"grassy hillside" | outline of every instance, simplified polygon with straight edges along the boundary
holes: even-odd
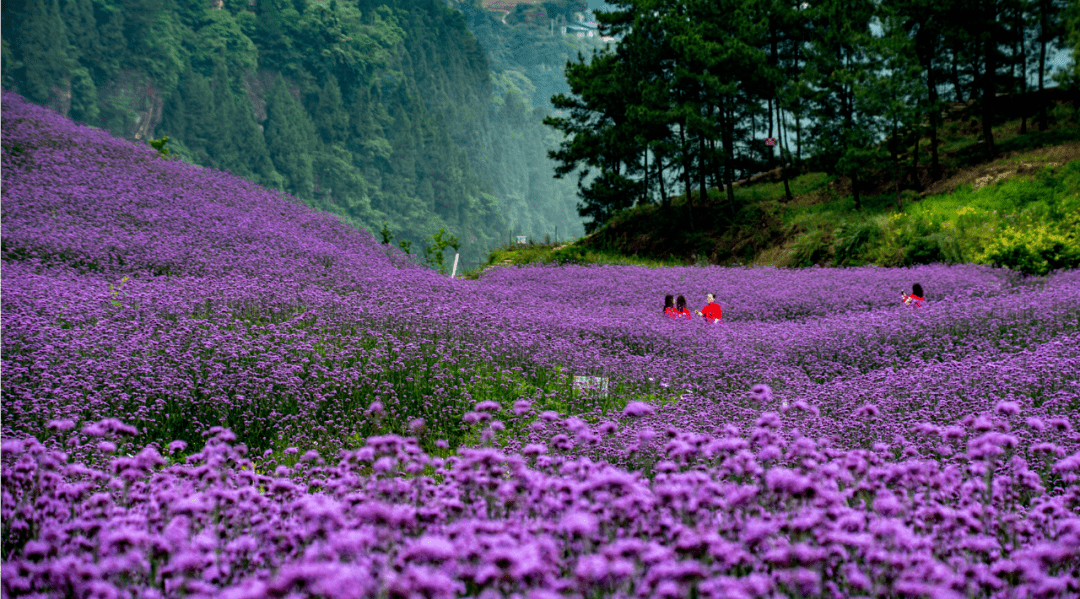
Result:
[[[1060,103],[1047,130],[1039,132],[1033,122],[1023,135],[1019,118],[993,128],[1000,154],[993,162],[980,162],[978,128],[963,109],[952,112],[939,141],[942,177],[931,182],[929,172],[929,139],[920,140],[918,181],[911,177],[906,190],[879,174],[871,190],[864,190],[861,210],[856,210],[849,181],[818,172],[789,169],[792,198],[787,199],[779,169],[735,184],[735,210],[729,206],[724,193],[714,187],[704,201],[695,192],[691,208],[683,195],[674,199],[670,208],[648,203],[618,214],[596,233],[564,247],[541,246],[518,250],[509,247],[492,253],[488,264],[565,261],[657,265],[684,264],[749,264],[783,266],[839,265],[848,266],[871,264],[890,266],[943,262],[971,262],[1007,266],[1039,275],[1054,269],[1080,265],[1080,130],[1075,104]],[[913,145],[900,154],[901,164],[911,165]]]

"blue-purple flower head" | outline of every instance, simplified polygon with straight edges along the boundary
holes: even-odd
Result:
[[[47,429],[62,432],[73,430],[75,427],[75,421],[68,419],[60,419],[56,420],[53,420],[48,423]]]
[[[473,409],[478,412],[496,413],[502,410],[502,407],[499,403],[492,400],[485,400],[476,404]]]
[[[630,418],[639,418],[655,414],[655,409],[647,403],[640,401],[632,401],[627,404],[623,411],[623,416]]]
[[[873,419],[879,417],[880,411],[876,405],[872,404],[866,404],[855,411],[855,416],[859,418],[864,418]]]
[[[756,402],[763,403],[771,402],[773,398],[773,393],[771,387],[765,384],[755,384],[751,389],[750,398]]]
[[[559,523],[559,530],[570,535],[582,537],[591,536],[597,532],[599,525],[598,519],[592,513],[577,511],[568,513],[562,517]]]
[[[187,447],[187,442],[180,440],[176,440],[169,443],[167,447],[168,447],[169,452],[174,454],[180,452],[184,451]]]

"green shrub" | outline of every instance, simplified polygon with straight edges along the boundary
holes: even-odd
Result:
[[[902,261],[903,265],[927,264],[946,261],[946,255],[939,241],[940,226],[935,226],[933,222],[922,218],[912,218],[908,217],[901,231],[898,240],[902,248]]]
[[[789,260],[790,266],[799,267],[805,267],[830,262],[832,258],[831,233],[823,229],[812,229],[799,236],[793,244]]]
[[[565,263],[587,263],[586,257],[588,252],[587,248],[579,245],[569,245],[554,251],[551,256],[554,262]]]
[[[979,257],[977,261],[1010,268],[1029,274],[1044,275],[1053,270],[1080,267],[1080,239],[1070,232],[1054,229],[1044,224],[1021,228],[1007,227],[993,240]]]
[[[934,236],[928,235],[918,235],[916,236],[908,236],[904,241],[904,262],[907,265],[926,264],[945,261],[945,255],[937,240]]]
[[[856,223],[845,223],[836,231],[834,249],[835,263],[840,266],[858,266],[867,264],[869,260],[868,256],[869,250],[876,240],[881,237],[881,229],[875,222],[858,222]]]

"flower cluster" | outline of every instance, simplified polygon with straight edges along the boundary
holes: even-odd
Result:
[[[464,596],[761,597],[800,596],[1067,597],[1080,590],[1080,453],[1063,456],[1061,445],[1049,443],[1035,450],[1046,458],[1033,463],[1015,454],[1022,437],[1007,432],[1008,405],[1000,416],[954,431],[926,431],[960,447],[949,459],[896,456],[887,448],[845,449],[805,437],[783,438],[780,415],[765,412],[747,436],[731,431],[715,436],[674,431],[652,476],[538,447],[516,455],[490,448],[466,449],[447,459],[426,455],[412,437],[378,436],[329,460],[312,451],[293,467],[261,475],[230,431],[214,428],[202,450],[172,466],[151,446],[130,457],[111,455],[117,444],[102,440],[95,449],[111,456],[101,468],[91,468],[31,439],[3,442],[4,592],[8,595],[181,597],[453,597]],[[116,421],[87,425],[104,440],[123,433]],[[590,428],[571,418],[552,420],[580,433]],[[1050,492],[1043,482],[1056,475],[1060,487]]]
[[[226,174],[154,158],[154,151],[80,127],[5,92],[3,130],[2,448],[2,589],[5,596],[143,597],[925,597],[1070,597],[1080,588],[1080,272],[1060,272],[1037,280],[972,265],[808,270],[546,266],[491,269],[477,281],[447,280],[326,215]],[[662,298],[672,292],[699,301],[713,292],[724,309],[724,325],[663,318]],[[899,294],[917,280],[929,293],[924,309],[903,309]]]

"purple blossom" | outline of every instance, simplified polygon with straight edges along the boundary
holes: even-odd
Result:
[[[640,401],[634,401],[627,404],[623,411],[623,416],[630,418],[637,418],[654,414],[655,410],[648,404]]]

